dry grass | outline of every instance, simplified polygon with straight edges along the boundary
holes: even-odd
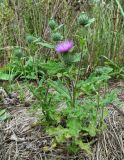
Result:
[[[82,152],[81,152],[77,155],[70,156],[61,148],[56,148],[58,149],[54,150],[45,151],[45,147],[50,145],[50,143],[51,137],[50,137],[44,133],[43,128],[38,126],[32,128],[32,124],[36,122],[38,120],[32,115],[28,113],[27,108],[20,107],[22,108],[15,109],[11,111],[12,117],[12,119],[7,121],[6,123],[1,123],[0,130],[1,130],[0,135],[0,160],[14,160],[18,159],[21,160],[34,160],[45,159],[56,160],[60,159],[61,160],[68,159],[79,160],[77,159],[88,160],[123,160],[124,154],[124,117],[118,114],[118,112],[113,109],[112,111],[111,109],[111,114],[107,121],[107,130],[99,137],[97,142],[93,145],[93,156],[89,157]]]

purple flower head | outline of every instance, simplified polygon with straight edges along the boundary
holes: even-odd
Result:
[[[69,40],[65,40],[67,41],[64,41],[58,44],[55,49],[57,51],[55,52],[62,53],[67,53],[72,47],[73,49],[74,44],[73,41]]]

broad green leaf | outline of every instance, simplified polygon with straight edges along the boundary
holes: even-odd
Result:
[[[71,144],[68,144],[68,148],[66,149],[70,152],[68,153],[72,153],[77,154],[80,150],[79,146],[78,148],[76,144],[72,142]]]
[[[119,100],[116,93],[114,92],[116,91],[112,91],[112,92],[105,95],[105,96],[100,103],[102,107],[106,106],[111,103],[114,103],[112,102],[117,101],[118,103]]]
[[[49,43],[41,42],[36,43],[46,48],[53,49],[55,48],[55,46]]]
[[[84,127],[83,130],[88,132],[88,133],[91,137],[95,137],[96,136],[96,132],[97,128],[96,130],[96,124],[92,122],[91,123],[88,127]]]
[[[70,97],[69,92],[65,86],[63,85],[61,81],[55,81],[49,80],[49,84],[63,97],[68,98],[66,99],[70,100]]]
[[[5,109],[1,109],[3,110],[0,110],[0,121],[4,121],[8,119],[10,117],[9,113],[7,113]]]
[[[8,74],[0,71],[0,80],[12,80],[14,76],[13,74]]]
[[[64,69],[62,65],[60,65],[62,64],[58,62],[58,63],[54,61],[49,61],[46,63],[44,63],[40,66],[47,71],[48,75],[49,75],[53,76],[51,75],[56,76],[54,75],[60,72],[60,71]]]
[[[80,148],[84,150],[89,154],[91,155],[92,154],[90,146],[88,143],[85,143],[80,140],[76,140],[76,144],[79,145]]]
[[[81,53],[77,53],[71,56],[74,56],[72,58],[72,62],[79,62],[81,59]]]
[[[95,71],[96,74],[105,74],[103,75],[111,73],[113,70],[112,68],[108,66],[109,67],[104,66],[106,67],[97,67]]]
[[[6,111],[7,110],[4,109],[0,110],[0,116],[4,114]]]
[[[58,143],[59,143],[62,142],[60,143],[67,141],[65,140],[71,137],[69,133],[69,130],[66,128],[64,128],[60,126],[56,127],[58,128],[50,128],[47,130],[49,134],[50,135],[55,136]]]
[[[80,131],[81,131],[82,127],[81,125],[81,121],[77,119],[73,118],[74,119],[69,119],[67,122],[67,127],[69,127],[69,132],[70,132],[72,136],[78,136]]]

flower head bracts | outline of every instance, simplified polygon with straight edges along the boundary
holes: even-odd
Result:
[[[72,50],[73,46],[74,46],[73,41],[67,40],[65,41],[64,41],[58,44],[55,49],[57,51],[55,52],[62,53],[66,53],[70,51],[71,48]]]

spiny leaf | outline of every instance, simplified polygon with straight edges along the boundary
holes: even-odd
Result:
[[[80,148],[84,150],[89,154],[91,155],[92,154],[90,146],[88,143],[85,143],[80,140],[76,140],[76,144],[78,144]]]
[[[49,75],[54,75],[54,77],[56,73],[59,73],[59,71],[63,70],[63,65],[62,67],[61,63],[58,63],[54,61],[49,61],[46,63],[44,63],[41,65],[43,69],[45,69]]]
[[[75,136],[79,136],[78,135],[82,128],[80,120],[73,118],[75,119],[70,119],[67,121],[67,125],[69,128],[71,135]]]
[[[63,85],[61,81],[55,81],[49,80],[49,84],[63,97],[66,97],[69,101],[70,99],[70,97],[69,92],[65,86]]]

